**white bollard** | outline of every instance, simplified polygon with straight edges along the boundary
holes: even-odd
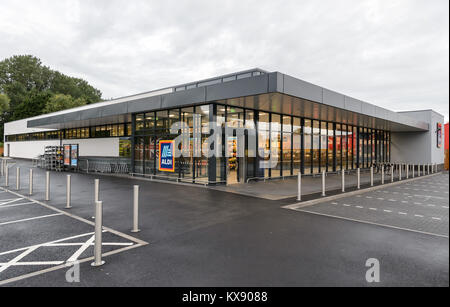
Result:
[[[301,189],[301,185],[302,175],[300,171],[299,170],[298,177],[298,188],[297,201],[301,201],[301,196],[302,192]]]
[[[95,232],[94,253],[94,262],[90,265],[96,267],[101,266],[105,263],[102,259],[102,213],[103,215],[102,207],[102,203],[101,201],[97,201],[95,207]]]
[[[71,175],[67,175],[66,190],[66,209],[70,209],[72,208],[71,205]]]
[[[45,200],[48,201],[50,200],[50,173],[48,170],[46,173],[46,187]]]
[[[345,172],[346,171],[342,170],[342,176],[341,180],[342,178],[342,184],[341,182],[342,186],[342,191],[344,194],[345,190]]]
[[[140,232],[139,228],[138,227],[139,217],[138,219],[139,213],[139,187],[138,185],[134,185],[133,194],[133,228],[130,232],[135,233]]]
[[[385,183],[385,174],[384,165],[382,165],[381,170],[381,182],[383,186]]]
[[[326,173],[324,170],[322,173],[322,197],[325,197],[326,195]]]
[[[394,165],[391,165],[391,183],[395,182],[394,181]]]
[[[374,170],[373,165],[370,169],[370,184],[372,188],[374,185]]]
[[[412,167],[412,178],[415,178],[415,164],[413,164]]]
[[[5,187],[8,187],[9,185],[9,168],[7,164],[6,163],[5,172]]]
[[[33,169],[30,169],[29,172],[29,195],[31,196],[33,193]]]
[[[357,189],[360,189],[361,187],[361,175],[360,177],[361,173],[361,169],[359,167],[357,170]]]
[[[406,179],[409,179],[409,164],[406,164]]]
[[[19,191],[20,189],[20,167],[17,167],[16,170],[16,190]]]
[[[399,168],[399,181],[403,180],[402,179],[402,166],[400,163]]]
[[[95,209],[96,204],[99,200],[99,185],[100,181],[99,179],[95,179],[94,182],[94,211]],[[93,216],[92,219],[95,219],[95,216]]]

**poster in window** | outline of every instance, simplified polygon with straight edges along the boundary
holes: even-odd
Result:
[[[437,147],[440,148],[442,147],[442,125],[441,123],[437,123]]]
[[[175,144],[173,140],[169,141],[160,141],[159,144],[159,171],[168,172],[175,172],[174,150],[174,144]]]
[[[74,167],[78,166],[78,145],[71,145],[71,166],[75,166]]]
[[[70,166],[71,162],[70,157],[71,148],[70,145],[64,145],[64,165],[66,166]]]

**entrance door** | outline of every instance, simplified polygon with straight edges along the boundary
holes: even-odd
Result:
[[[246,159],[243,157],[244,149],[239,147],[241,146],[245,147],[245,137],[241,136],[242,140],[238,141],[238,137],[234,136],[235,137],[228,137],[226,143],[229,154],[229,156],[227,159],[227,185],[236,184],[245,182],[245,169]]]

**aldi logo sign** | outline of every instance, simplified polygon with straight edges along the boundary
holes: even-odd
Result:
[[[174,146],[175,142],[172,140],[168,141],[160,141],[159,144],[159,171],[168,172],[175,172],[174,150]]]

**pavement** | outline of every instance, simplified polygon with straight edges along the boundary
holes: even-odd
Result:
[[[229,287],[250,286],[254,287],[281,286],[449,286],[448,196],[448,173],[443,173],[362,194],[301,208],[291,199],[271,200],[195,186],[171,184],[91,174],[72,174],[72,209],[65,210],[65,185],[66,173],[51,173],[51,201],[44,201],[45,171],[35,168],[34,192],[30,199],[27,195],[29,161],[17,161],[22,170],[21,191],[15,191],[15,165],[11,169],[9,190],[0,187],[0,286],[59,286],[64,287],[89,286],[225,286]],[[104,238],[105,266],[92,267],[93,201],[93,180],[100,178],[100,198],[103,202]],[[140,233],[132,234],[132,191],[135,184],[140,186]],[[366,283],[366,261],[370,258],[380,259],[381,283]],[[66,282],[66,261],[76,259],[80,262],[80,283]],[[0,177],[0,186],[4,187],[4,177]],[[382,196],[370,199],[373,193]]]

